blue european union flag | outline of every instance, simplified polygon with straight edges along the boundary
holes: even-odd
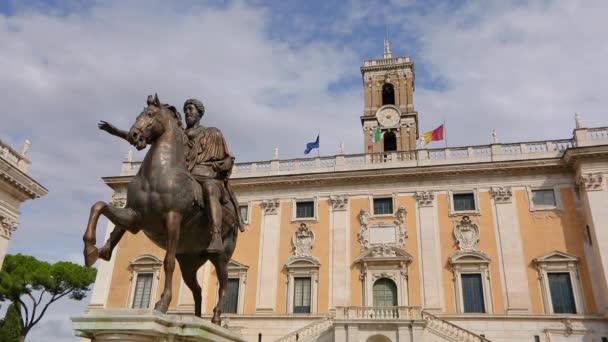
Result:
[[[306,144],[306,148],[304,152],[304,154],[309,154],[311,150],[315,148],[319,148],[319,134],[314,142],[310,142]]]

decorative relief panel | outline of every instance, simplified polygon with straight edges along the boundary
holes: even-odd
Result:
[[[345,196],[338,195],[334,196],[330,196],[329,201],[333,210],[336,211],[343,211],[347,209],[348,205],[348,198]]]
[[[115,192],[112,196],[110,203],[112,206],[120,208],[124,208],[126,205],[126,193],[121,193]]]
[[[478,251],[479,233],[479,229],[477,225],[470,220],[469,216],[463,216],[461,221],[454,221],[454,229],[453,233],[459,245],[460,251]]]
[[[433,206],[434,194],[432,191],[416,191],[414,195],[414,196],[417,201],[420,207],[424,207]]]
[[[580,175],[576,180],[576,184],[580,187],[584,188],[588,191],[598,191],[603,189],[603,178],[604,178],[602,173],[591,173],[584,175]]]
[[[301,223],[294,235],[292,241],[294,252],[294,257],[312,257],[311,252],[315,237],[314,233],[305,223]]]
[[[1,217],[0,220],[0,234],[8,239],[10,239],[12,235],[13,232],[17,230],[18,226],[18,222],[10,218],[5,217]]]
[[[407,236],[407,230],[405,226],[405,219],[407,212],[404,207],[399,207],[395,213],[396,219],[393,223],[383,223],[371,224],[369,223],[370,217],[368,210],[362,209],[358,217],[361,225],[360,231],[358,235],[358,240],[361,246],[362,251],[375,247],[383,245],[391,245],[400,247],[404,247]]]
[[[261,204],[261,206],[265,215],[276,215],[280,206],[280,201],[277,199],[270,199],[268,200],[263,200]]]
[[[511,203],[512,197],[512,188],[510,187],[492,187],[491,190],[491,194],[494,199],[496,203]]]

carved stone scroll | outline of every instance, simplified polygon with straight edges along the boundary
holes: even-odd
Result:
[[[8,239],[10,239],[12,235],[13,232],[17,230],[18,225],[17,221],[13,220],[13,219],[5,217],[1,217],[0,220],[0,234]]]
[[[512,188],[510,187],[492,187],[491,190],[491,194],[494,199],[496,203],[511,203],[512,197]]]
[[[580,187],[585,189],[588,191],[598,191],[603,189],[603,180],[604,178],[602,173],[591,173],[584,175],[580,175],[576,180],[576,184]]]
[[[265,215],[276,215],[280,206],[280,201],[277,199],[270,199],[268,200],[263,200],[261,204],[263,211]]]
[[[336,211],[343,211],[347,209],[348,203],[348,198],[344,196],[337,195],[335,196],[330,196],[329,201],[333,210]]]
[[[420,207],[431,206],[433,205],[434,195],[435,194],[431,191],[416,191],[414,195],[415,199],[417,200],[418,204]]]

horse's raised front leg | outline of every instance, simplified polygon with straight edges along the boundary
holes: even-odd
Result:
[[[160,299],[156,304],[154,309],[160,312],[166,313],[172,298],[172,285],[173,275],[175,267],[176,253],[179,239],[181,222],[182,220],[182,214],[177,212],[170,212],[166,215],[165,224],[167,232],[167,238],[166,255],[164,261],[165,285]]]
[[[226,300],[228,277],[228,265],[229,257],[224,254],[216,254],[211,256],[210,260],[215,267],[218,280],[219,284],[219,295],[218,301],[213,311],[213,316],[211,322],[217,325],[221,325],[221,316],[223,308],[225,304]]]
[[[196,277],[198,269],[207,261],[207,259],[198,255],[188,254],[177,254],[176,256],[182,275],[184,281],[192,293],[195,305],[195,315],[201,318],[202,308],[201,309],[202,302],[202,297],[201,288]]]
[[[99,217],[103,214],[118,227],[115,229],[124,229],[119,227],[129,227],[133,226],[137,219],[138,215],[132,208],[119,208],[109,205],[102,201],[98,201],[91,208],[90,214],[86,230],[83,239],[85,245],[84,250],[85,266],[92,266],[99,257],[99,251],[96,247],[96,229]],[[124,232],[121,233],[117,230],[117,233],[112,232],[111,236],[114,246],[118,243]]]

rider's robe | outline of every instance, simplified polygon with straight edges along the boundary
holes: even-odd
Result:
[[[220,130],[214,127],[207,127],[199,126],[185,130],[188,139],[186,146],[186,158],[189,171],[197,178],[210,178],[222,181],[224,189],[228,196],[228,200],[232,203],[235,210],[240,231],[244,230],[237,199],[232,190],[229,182],[229,178],[232,170],[234,160],[234,156],[230,151]]]

